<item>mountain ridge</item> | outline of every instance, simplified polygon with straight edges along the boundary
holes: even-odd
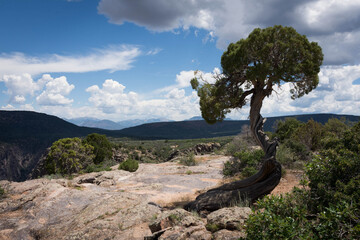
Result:
[[[133,127],[120,130],[108,130],[96,128],[80,127],[54,116],[42,113],[27,111],[8,111],[0,110],[0,180],[5,179],[15,181],[24,181],[31,175],[31,171],[35,168],[39,160],[46,150],[55,141],[61,138],[72,137],[84,137],[89,134],[94,133],[104,134],[109,137],[119,138],[124,137],[139,139],[177,139],[208,138],[235,135],[241,132],[243,126],[250,124],[248,120],[227,120],[211,125],[207,124],[204,120],[199,120],[172,122],[166,122],[148,123]],[[313,119],[323,124],[330,118],[344,118],[349,121],[360,121],[360,117],[352,115],[322,114],[308,114],[306,115],[298,115],[267,118],[264,127],[264,131],[274,131],[273,127],[278,120],[282,120],[289,117],[294,117],[303,122]]]

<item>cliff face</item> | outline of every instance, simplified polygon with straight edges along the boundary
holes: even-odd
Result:
[[[27,147],[25,143],[0,143],[0,180],[23,181],[27,179],[32,170],[36,165],[41,156],[45,152],[46,148],[45,146],[40,147],[40,146],[36,149],[32,150]]]

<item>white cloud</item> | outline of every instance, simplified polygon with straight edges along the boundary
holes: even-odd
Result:
[[[350,64],[359,63],[360,46],[357,40],[360,36],[360,0],[312,0],[296,1],[282,0],[272,1],[260,0],[256,1],[242,0],[203,0],[195,1],[191,0],[177,1],[154,0],[150,1],[116,0],[101,0],[98,7],[99,12],[107,16],[112,23],[121,24],[128,21],[147,28],[153,31],[171,31],[176,32],[180,29],[188,30],[191,26],[209,31],[209,35],[203,39],[205,43],[217,36],[217,46],[224,50],[230,42],[234,42],[246,37],[256,27],[262,28],[278,24],[295,27],[299,33],[307,35],[310,39],[319,41],[324,51],[326,64]],[[197,29],[194,34],[197,35]]]
[[[97,108],[101,109],[105,113],[109,113],[109,114],[117,112],[122,112],[123,114],[127,114],[131,111],[131,107],[137,105],[137,94],[134,92],[124,93],[125,86],[116,81],[112,80],[113,79],[108,79],[102,84],[102,88],[100,88],[96,85],[93,85],[85,90],[91,94],[89,101]]]
[[[163,50],[159,48],[155,48],[155,49],[150,50],[145,54],[148,55],[157,55],[158,53],[162,51]]]
[[[190,87],[191,85],[190,81],[195,77],[199,79],[210,83],[214,83],[216,81],[214,77],[215,76],[220,74],[220,69],[218,68],[214,68],[213,72],[208,72],[208,73],[201,71],[196,71],[192,70],[186,71],[181,71],[180,73],[176,75],[176,79],[175,80],[176,84],[159,89],[154,92],[157,93],[168,92],[170,91],[177,88],[183,88]]]
[[[157,118],[164,118],[178,120],[182,120],[199,114],[198,98],[195,92],[187,96],[184,89],[174,88],[170,89],[162,95],[156,95],[156,97],[145,99],[134,92],[125,92],[125,86],[118,82],[111,79],[108,79],[103,83],[101,88],[96,85],[91,86],[85,90],[91,94],[89,101],[96,110],[93,112],[97,112],[102,116],[106,115],[109,118],[133,119],[138,118],[142,119]]]
[[[2,106],[1,109],[4,110],[14,110],[15,108],[13,105],[9,104],[5,105],[7,106]]]
[[[179,89],[175,88],[173,89],[168,93],[164,96],[170,99],[181,99],[185,97],[185,90],[183,89]]]
[[[43,84],[42,80],[46,80],[47,82],[45,86],[45,90],[36,98],[37,103],[40,105],[66,105],[70,104],[74,101],[65,97],[65,96],[70,94],[70,92],[76,87],[73,85],[68,83],[66,77],[62,76],[58,78],[53,79],[50,75],[43,75],[43,79],[42,77],[38,82],[39,84]]]
[[[120,46],[116,46],[105,49],[99,49],[88,55],[84,56],[64,56],[56,54],[45,56],[41,58],[37,57],[28,56],[22,53],[4,54],[0,54],[0,76],[6,75],[28,73],[26,74],[35,75],[43,73],[54,73],[59,72],[78,73],[94,71],[107,70],[114,72],[120,70],[126,70],[131,68],[134,61],[141,53],[138,47],[122,45]]]
[[[1,109],[4,110],[20,110],[33,111],[35,110],[33,106],[29,104],[24,104],[17,107],[12,106],[14,105],[8,104],[6,106],[2,106]]]
[[[0,78],[0,82],[4,82],[7,89],[6,93],[10,96],[9,102],[14,103],[21,103],[25,102],[27,94],[33,96],[35,91],[39,90],[39,85],[35,82],[33,80],[30,74],[23,74],[21,75],[4,75],[3,78]]]
[[[0,82],[4,82],[7,89],[6,94],[9,95],[9,104],[25,104],[27,96],[34,96],[45,87],[45,90],[38,96],[36,98],[37,103],[41,105],[59,105],[69,104],[73,101],[65,97],[67,95],[74,89],[74,85],[69,84],[64,76],[57,78],[53,78],[48,74],[44,74],[41,78],[36,81],[33,80],[30,74],[24,74],[20,75],[4,75]],[[23,109],[29,109],[29,105],[21,105]]]

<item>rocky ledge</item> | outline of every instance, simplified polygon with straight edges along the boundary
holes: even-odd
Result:
[[[223,163],[228,158],[223,156],[197,156],[198,165],[189,167],[180,165],[175,162],[168,162],[160,164],[141,164],[137,172],[131,173],[114,168],[112,171],[86,174],[70,179],[50,179],[44,178],[20,182],[0,181],[0,185],[5,191],[5,198],[0,199],[0,239],[97,239],[213,239],[236,239],[243,235],[241,226],[250,209],[224,209],[202,217],[181,209],[170,210],[169,206],[175,202],[190,201],[196,196],[198,191],[213,187],[222,181],[221,169]],[[244,213],[236,215],[240,211]],[[234,216],[233,220],[228,216]]]

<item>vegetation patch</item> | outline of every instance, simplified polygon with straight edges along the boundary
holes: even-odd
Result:
[[[138,161],[131,159],[129,159],[125,161],[120,164],[119,167],[120,170],[123,170],[131,172],[135,172],[138,168],[139,166]]]
[[[360,188],[358,187],[360,183],[360,122],[350,129],[338,134],[326,134],[322,136],[329,136],[321,139],[323,146],[319,153],[314,156],[306,165],[305,171],[307,179],[304,183],[307,187],[301,189],[295,188],[291,193],[280,196],[268,196],[263,199],[258,201],[254,208],[255,212],[246,222],[247,239],[360,239]]]
[[[248,177],[256,173],[259,168],[263,158],[264,154],[262,150],[242,150],[244,151],[234,153],[232,159],[224,163],[223,171],[223,175],[226,176],[233,176],[237,174],[241,174],[242,177]]]
[[[68,174],[77,173],[84,169],[89,165],[93,163],[94,156],[93,151],[94,147],[86,143],[83,143],[80,138],[65,138],[57,141],[53,143],[47,156],[45,160],[45,167],[48,174],[59,174],[64,175]]]
[[[181,164],[187,166],[193,166],[197,165],[197,162],[196,162],[194,153],[190,153],[186,156],[181,157],[179,161],[180,163]]]
[[[1,186],[0,188],[0,199],[4,198],[5,196],[5,191]]]
[[[205,226],[208,231],[213,232],[219,231],[221,229],[217,224],[213,223],[207,223],[209,224],[205,224],[207,225]]]

